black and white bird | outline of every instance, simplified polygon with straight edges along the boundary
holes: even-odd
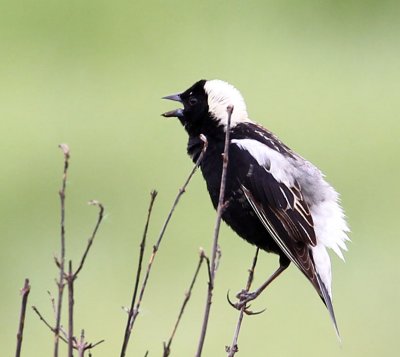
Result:
[[[339,202],[338,194],[330,184],[325,181],[324,176],[319,169],[296,153],[278,139],[273,133],[249,119],[243,97],[235,87],[221,80],[200,80],[184,92],[163,98],[182,103],[184,107],[162,114],[166,117],[177,117],[189,135],[187,150],[194,163],[198,158],[204,146],[199,134],[205,135],[208,141],[208,147],[200,165],[214,208],[218,205],[222,168],[222,156],[228,119],[227,106],[233,106],[230,129],[229,160],[226,182],[225,199],[228,203],[221,218],[241,237],[265,251],[278,254],[280,266],[260,288],[253,292],[240,297],[241,306],[256,297],[282,272],[293,262],[312,284],[327,307],[337,333],[339,335],[332,303],[331,283],[332,279],[330,258],[326,249],[331,249],[343,260],[342,250],[347,250],[346,245],[349,229]]]

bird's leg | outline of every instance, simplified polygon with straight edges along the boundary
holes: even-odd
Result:
[[[259,288],[252,292],[249,292],[245,290],[240,291],[236,296],[239,300],[236,304],[232,305],[239,310],[243,308],[243,306],[246,306],[248,302],[249,302],[255,299],[267,288],[269,284],[273,281],[287,268],[289,264],[286,260],[281,258],[280,261],[280,266]]]

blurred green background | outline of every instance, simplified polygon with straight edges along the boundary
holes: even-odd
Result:
[[[247,102],[250,117],[275,132],[287,144],[321,168],[340,193],[352,231],[345,265],[333,256],[335,307],[344,345],[338,345],[328,314],[312,287],[293,266],[252,305],[254,309],[268,308],[263,315],[245,318],[239,341],[240,356],[362,356],[393,355],[398,353],[400,284],[398,223],[400,130],[400,3],[396,1],[170,1],[16,1],[0,3],[0,103],[1,159],[0,242],[1,325],[0,342],[5,357],[14,353],[20,302],[19,292],[25,277],[30,277],[32,288],[28,303],[36,305],[51,322],[52,313],[47,290],[54,292],[57,273],[52,256],[59,251],[59,202],[57,192],[61,184],[62,156],[57,144],[69,143],[72,154],[67,196],[67,256],[77,264],[98,214],[86,201],[96,198],[105,204],[107,215],[85,267],[76,283],[76,333],[84,327],[89,341],[107,340],[93,351],[95,356],[119,356],[126,316],[120,307],[129,305],[150,189],[160,190],[149,234],[151,248],[178,189],[192,166],[186,155],[186,135],[178,122],[161,118],[159,114],[174,107],[159,97],[185,89],[199,78],[225,79],[240,89]],[[197,261],[200,245],[209,251],[215,217],[202,178],[197,174],[179,205],[159,252],[129,349],[129,356],[161,355],[163,341],[168,338]],[[254,250],[224,226],[220,238],[222,255],[204,356],[224,356],[224,345],[230,345],[238,313],[226,303],[226,291],[237,292],[244,285]],[[173,356],[192,356],[196,350],[206,293],[206,274],[203,270],[172,347]],[[26,356],[52,355],[53,336],[29,308],[22,354]],[[255,284],[260,284],[277,266],[277,257],[263,253],[260,258]]]

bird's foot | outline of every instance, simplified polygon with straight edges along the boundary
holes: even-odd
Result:
[[[229,290],[227,294],[227,299],[230,305],[236,309],[243,312],[248,315],[255,315],[263,313],[266,309],[264,309],[260,311],[256,311],[256,312],[249,310],[249,309],[251,305],[248,305],[249,302],[255,299],[256,299],[259,294],[256,292],[250,292],[246,290],[242,289],[235,297],[239,300],[235,303],[232,302],[229,296]]]
[[[237,293],[236,297],[239,301],[235,304],[238,309],[240,309],[245,306],[247,305],[247,303],[255,299],[258,295],[254,292],[249,292],[244,289]]]

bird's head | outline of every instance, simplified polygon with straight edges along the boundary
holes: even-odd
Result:
[[[244,122],[250,122],[243,97],[235,87],[228,83],[221,80],[200,80],[193,85],[188,89],[178,94],[167,96],[162,98],[180,102],[183,104],[183,108],[176,109],[163,114],[164,117],[177,117],[183,125],[190,135],[197,135],[204,132],[209,128],[214,127],[219,127],[225,130],[227,123],[228,116],[227,111],[227,106],[233,106],[234,108],[231,119],[231,128],[239,123]]]

